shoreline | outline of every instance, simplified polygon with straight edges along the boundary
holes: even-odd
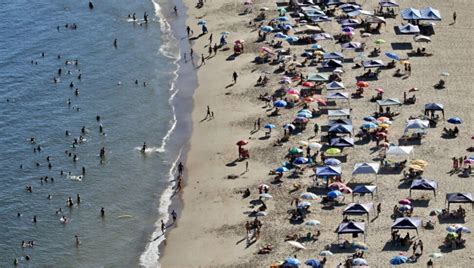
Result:
[[[172,158],[173,163],[169,171],[169,178],[170,186],[162,191],[159,201],[158,212],[158,218],[152,227],[151,241],[150,237],[146,237],[147,244],[142,252],[139,253],[139,266],[152,267],[159,266],[159,261],[164,253],[166,245],[166,237],[161,237],[160,222],[163,219],[167,224],[167,233],[173,229],[174,227],[169,218],[170,213],[173,208],[180,216],[183,206],[181,191],[176,194],[173,188],[176,186],[175,179],[175,175],[177,171],[177,163],[182,162],[185,166],[189,147],[189,139],[192,134],[192,121],[188,118],[192,112],[193,102],[192,97],[197,86],[197,80],[196,71],[183,62],[181,55],[181,51],[188,50],[190,46],[186,38],[183,42],[182,33],[186,34],[183,29],[187,18],[186,14],[175,17],[171,14],[166,12],[167,8],[172,11],[172,7],[171,1],[155,0],[151,0],[155,8],[161,8],[157,12],[155,9],[156,16],[160,19],[160,23],[166,23],[160,27],[164,35],[168,35],[166,42],[171,42],[173,47],[178,50],[178,54],[174,61],[177,68],[175,72],[176,78],[170,91],[175,91],[171,94],[170,101],[170,105],[174,112],[174,125],[163,139],[163,143],[159,150],[168,151],[167,147],[172,147],[173,154],[176,151],[176,156]],[[170,55],[160,47],[160,53],[172,59],[174,55]],[[176,5],[184,8],[182,1]],[[183,177],[183,185],[187,178]]]

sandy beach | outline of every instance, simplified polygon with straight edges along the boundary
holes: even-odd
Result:
[[[320,203],[314,200],[305,221],[314,219],[321,223],[317,228],[310,229],[304,224],[294,224],[289,221],[293,200],[306,191],[325,196],[328,191],[324,186],[314,187],[314,168],[307,168],[299,178],[288,178],[292,172],[284,173],[281,183],[274,183],[274,175],[269,175],[269,171],[281,166],[290,148],[302,146],[299,142],[314,139],[323,144],[328,144],[321,136],[328,134],[322,131],[314,138],[313,125],[325,126],[329,120],[326,114],[310,119],[306,129],[297,135],[290,135],[289,141],[280,146],[273,146],[284,135],[283,125],[291,122],[302,107],[282,108],[279,116],[269,116],[272,110],[257,98],[264,93],[272,94],[281,87],[279,82],[283,75],[274,72],[278,65],[252,63],[262,46],[268,47],[274,33],[268,34],[267,41],[257,42],[259,28],[248,26],[262,7],[268,7],[267,19],[279,17],[275,1],[259,1],[254,4],[253,13],[243,14],[245,1],[207,0],[202,8],[195,8],[196,0],[186,0],[188,24],[195,33],[191,38],[199,85],[194,95],[193,130],[186,162],[184,187],[182,191],[183,209],[176,226],[167,235],[163,257],[160,261],[162,267],[267,267],[274,263],[296,255],[301,262],[313,258],[323,259],[318,253],[328,248],[335,255],[327,257],[326,267],[335,267],[355,251],[338,249],[336,229],[343,219],[342,213],[347,204],[351,203],[351,195],[345,194],[344,204],[325,210]],[[409,117],[422,115],[426,103],[443,103],[446,116],[440,119],[436,128],[428,128],[426,136],[419,144],[414,145],[414,152],[410,159],[421,159],[429,162],[422,176],[437,181],[438,187],[435,199],[432,193],[415,191],[411,197],[415,202],[412,216],[421,218],[425,222],[433,218],[428,215],[432,210],[445,208],[445,194],[455,192],[474,192],[474,182],[469,178],[448,174],[452,167],[452,158],[472,155],[465,149],[473,145],[472,86],[474,79],[471,73],[474,56],[472,52],[474,12],[466,1],[457,0],[447,1],[436,0],[424,1],[402,0],[395,13],[410,7],[418,8],[431,7],[438,9],[443,17],[443,21],[436,21],[430,43],[413,42],[413,35],[395,35],[394,27],[404,22],[399,15],[394,19],[387,19],[379,34],[363,38],[357,29],[352,41],[366,42],[365,55],[377,46],[382,52],[377,58],[387,63],[391,61],[382,53],[394,52],[404,59],[411,50],[396,49],[395,43],[411,43],[413,49],[424,46],[431,57],[408,57],[412,70],[410,76],[393,77],[396,68],[404,69],[401,63],[394,69],[382,70],[377,80],[370,81],[362,98],[351,99],[349,103],[337,103],[344,108],[351,108],[351,117],[355,133],[364,122],[363,118],[372,115],[378,109],[376,104],[369,101],[376,88],[384,88],[383,98],[397,98],[403,101],[403,93],[416,87],[416,104],[391,108],[399,114],[389,127],[389,142],[398,145]],[[342,163],[342,181],[348,185],[368,184],[377,185],[377,193],[372,201],[368,196],[356,198],[361,202],[371,202],[382,207],[380,215],[371,214],[366,226],[366,244],[369,249],[363,254],[370,267],[390,267],[389,259],[402,253],[412,256],[412,247],[393,247],[390,243],[393,208],[401,200],[407,198],[409,189],[399,183],[403,173],[379,172],[378,177],[361,175],[353,178],[351,173],[355,163],[376,162],[380,151],[373,142],[356,142],[355,147],[343,149],[348,159]],[[467,241],[464,248],[447,251],[443,245],[449,224],[435,218],[434,230],[419,228],[417,240],[422,239],[424,246],[423,253],[414,264],[405,264],[415,267],[425,267],[428,260],[432,259],[435,267],[469,267],[472,260],[472,234],[462,234]],[[248,213],[257,209],[259,194],[257,187],[263,183],[268,184],[273,198],[265,202],[267,215],[259,218],[262,223],[260,238],[249,246],[246,242],[245,222],[254,220]],[[358,57],[357,52],[347,49],[341,77],[347,92],[354,93],[357,89],[355,77],[365,73],[364,68],[351,68],[355,63],[348,60]],[[220,32],[229,32],[228,50],[220,49],[201,65],[201,54],[208,56],[209,34],[213,34],[212,44],[219,43]],[[306,249],[297,250],[285,241],[285,236],[295,234],[302,236],[317,230],[322,234],[314,241],[302,241]],[[444,120],[451,117],[463,118],[457,138],[443,138],[443,127],[454,127]],[[303,62],[301,55],[310,45],[290,45],[283,39],[283,48],[291,48],[291,55],[297,54],[296,62]],[[250,158],[237,162],[238,150],[236,142],[247,139]],[[318,42],[326,52],[341,52],[341,45],[331,40]],[[334,20],[319,24],[329,34],[339,33],[342,27]],[[467,215],[461,225],[474,229],[472,207],[464,203]],[[244,40],[244,53],[232,59],[234,40]],[[200,19],[206,20],[210,33],[194,38],[202,32],[196,21]],[[297,72],[307,75],[318,72],[315,66],[297,67]],[[372,11],[378,6],[378,1],[359,1],[365,10]],[[265,87],[255,87],[257,79],[264,74],[270,79]],[[263,126],[267,124],[275,125],[270,138],[265,138]],[[273,249],[269,254],[257,254],[258,249],[270,243]],[[447,80],[444,90],[433,87],[441,79]],[[252,131],[258,117],[262,127],[259,131]],[[214,114],[214,118],[206,118],[207,105]],[[242,192],[249,187],[250,197],[242,198]],[[442,253],[442,257],[434,259],[428,256],[432,253]],[[452,25],[452,14],[457,11],[457,23]],[[232,75],[234,71],[238,74],[237,83],[233,84]],[[301,89],[297,81],[286,87]],[[386,41],[378,45],[373,42],[380,38]],[[325,97],[329,91],[323,89],[320,95]],[[310,103],[310,108],[318,108],[318,103]],[[322,166],[321,159],[317,156],[317,165]],[[440,76],[448,71],[449,77]]]

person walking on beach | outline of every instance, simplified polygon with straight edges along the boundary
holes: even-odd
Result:
[[[175,15],[178,16],[178,11],[177,6],[174,6],[173,10],[174,10]]]
[[[201,66],[204,65],[205,65],[205,59],[204,54],[201,54]]]
[[[314,125],[314,135],[317,136],[319,131],[319,126],[316,122]]]
[[[101,217],[105,217],[105,210],[103,206],[100,211]]]
[[[457,23],[456,22],[457,16],[457,14],[454,10],[453,15],[453,24]]]
[[[191,28],[188,26],[187,25],[186,29],[188,37],[190,36],[191,32]]]
[[[209,45],[208,48],[208,55],[209,53],[208,57],[210,57],[212,54],[213,50],[211,45]]]
[[[193,48],[190,48],[190,58],[193,59],[193,55],[194,53]]]
[[[233,75],[233,83],[236,84],[237,82],[238,75],[234,70]]]
[[[75,235],[76,246],[79,246],[81,242],[80,243],[79,236],[77,235]]]
[[[174,209],[171,214],[173,221],[173,225],[176,221],[177,217],[177,214]]]
[[[207,111],[205,119],[209,118],[210,116],[211,118],[211,113],[210,108],[211,107],[207,106]]]
[[[246,172],[250,171],[249,170],[249,163],[247,160],[245,165],[246,167]]]
[[[381,212],[381,204],[380,202],[377,206],[377,217]]]
[[[261,118],[258,118],[257,121],[257,130],[260,130],[261,126]]]
[[[181,161],[178,166],[178,173],[180,177],[183,173],[183,170],[184,166]]]
[[[166,226],[163,220],[161,220],[161,229],[163,236],[165,233]]]
[[[218,50],[218,46],[216,42],[213,47],[214,55],[216,55]]]
[[[209,46],[211,46],[213,37],[213,36],[212,32],[209,37]]]
[[[117,49],[117,39],[114,39],[113,45],[115,49],[116,47]]]

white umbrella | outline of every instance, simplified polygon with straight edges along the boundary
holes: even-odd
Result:
[[[261,196],[259,197],[267,199],[272,199],[273,198],[272,195],[271,195],[267,193],[263,193],[259,195]]]
[[[306,249],[305,246],[304,246],[300,243],[296,241],[288,241],[286,242],[294,247],[301,249]]]
[[[322,148],[322,145],[319,143],[315,142],[311,142],[307,145],[311,148],[314,149],[318,149],[318,150]]]
[[[333,256],[334,254],[330,251],[321,251],[319,255],[322,256]]]
[[[321,225],[320,224],[320,222],[316,220],[310,220],[305,223],[306,226],[312,226],[310,227],[315,226]]]

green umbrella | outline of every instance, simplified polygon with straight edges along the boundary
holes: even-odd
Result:
[[[337,148],[330,148],[326,150],[325,153],[327,155],[337,155],[341,153],[341,150]]]
[[[386,42],[386,41],[382,39],[378,39],[374,41],[376,45],[377,44],[382,44]]]
[[[291,154],[296,154],[301,153],[304,151],[296,147],[294,147],[290,149],[289,152]]]
[[[285,12],[286,14],[287,10],[284,8],[279,8],[278,11],[281,12]]]

